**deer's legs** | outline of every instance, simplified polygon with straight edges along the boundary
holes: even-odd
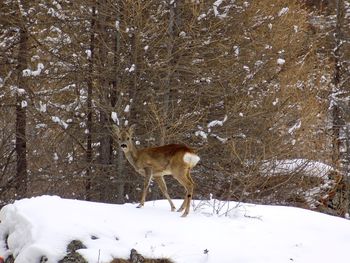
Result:
[[[186,194],[184,198],[184,200],[182,204],[178,210],[176,211],[178,212],[182,212],[184,210],[187,198],[186,199],[187,193],[186,191]]]
[[[155,177],[154,179],[157,183],[163,195],[165,196],[169,203],[171,207],[171,211],[175,211],[176,208],[175,207],[168,193],[167,188],[165,181],[163,177]]]
[[[185,187],[186,191],[185,195],[184,200],[181,206],[177,211],[177,212],[181,212],[188,206],[190,206],[190,201],[192,200],[188,200],[188,196],[191,195],[191,199],[192,199],[193,193],[193,189],[194,183],[190,175],[190,171],[189,169],[186,173],[186,178],[191,182],[186,184],[188,184],[188,185],[192,184],[192,193],[189,193],[187,190],[186,186],[183,184],[181,184]],[[187,203],[188,201],[188,205]]]
[[[185,208],[187,204],[187,199],[188,193],[186,189],[184,199],[181,206],[180,207],[177,211],[178,212],[182,212]]]
[[[150,183],[152,179],[152,169],[148,168],[146,168],[145,171],[145,175],[144,186],[142,195],[140,203],[137,207],[138,208],[139,208],[143,207],[145,202],[147,193],[149,188]]]
[[[188,215],[190,207],[190,203],[192,199],[193,194],[194,184],[192,179],[190,176],[189,170],[188,170],[181,175],[183,176],[177,176],[175,177],[179,182],[186,190],[186,194],[183,202],[181,206],[178,211],[180,212],[184,210],[185,209],[184,213],[183,213],[182,217],[186,217]]]

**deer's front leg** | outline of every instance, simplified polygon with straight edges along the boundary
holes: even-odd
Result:
[[[144,186],[142,195],[140,203],[137,207],[138,208],[139,208],[143,207],[145,202],[147,193],[149,188],[150,183],[152,179],[152,169],[150,168],[145,168],[144,171],[145,171],[145,175]]]
[[[175,211],[175,206],[172,201],[168,193],[167,188],[165,181],[163,177],[156,177],[154,178],[158,185],[160,189],[163,194],[167,199],[171,207],[171,211]]]

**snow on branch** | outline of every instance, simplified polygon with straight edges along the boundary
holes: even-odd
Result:
[[[52,116],[52,121],[55,123],[59,124],[62,128],[66,129],[68,128],[68,124],[62,120],[58,117],[56,116]]]
[[[232,6],[233,5],[228,5],[222,8],[225,10],[221,13],[220,13],[218,9],[219,7],[223,2],[223,0],[216,0],[213,4],[213,8],[214,16],[219,18],[221,19],[226,18],[229,10]]]
[[[209,131],[211,127],[219,126],[223,126],[223,125],[227,120],[227,115],[225,115],[223,120],[222,121],[216,120],[211,121],[207,126],[208,128]]]
[[[111,112],[111,117],[114,122],[119,126],[119,122],[120,124],[118,116],[116,112]]]
[[[288,13],[289,9],[288,7],[285,7],[281,9],[278,14],[279,17],[284,15]]]
[[[38,63],[37,68],[36,70],[27,69],[23,70],[22,74],[23,74],[24,77],[35,76],[39,76],[44,68],[44,65],[42,63]]]
[[[201,127],[197,127],[200,129],[194,133],[197,137],[201,137],[202,139],[206,141],[209,135],[210,136],[215,138],[218,140],[223,143],[227,142],[228,139],[227,138],[223,138],[219,136],[216,134],[212,133],[212,129],[211,128],[218,126],[223,126],[223,125],[227,120],[228,118],[226,114],[223,119],[224,120],[214,120],[208,123],[207,126],[207,131],[203,131],[205,130]]]

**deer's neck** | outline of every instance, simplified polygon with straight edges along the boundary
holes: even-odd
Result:
[[[125,154],[126,158],[133,167],[137,170],[138,170],[137,164],[135,163],[137,163],[138,155],[138,151],[135,145],[133,143],[131,146],[130,144],[130,149],[127,153],[126,151]]]

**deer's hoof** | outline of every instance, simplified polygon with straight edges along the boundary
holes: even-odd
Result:
[[[136,208],[142,208],[143,206],[143,204],[139,204]]]
[[[181,212],[185,209],[181,207],[177,210],[177,212]]]

